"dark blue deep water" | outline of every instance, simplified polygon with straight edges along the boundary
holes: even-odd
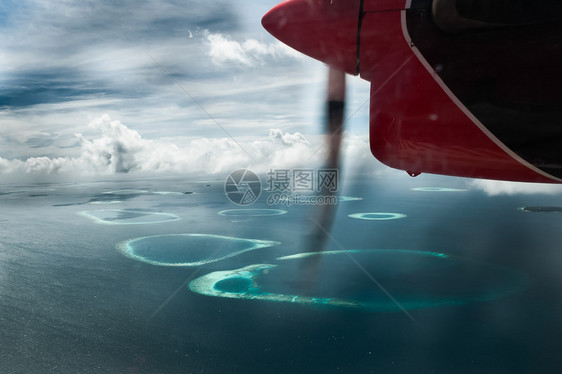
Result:
[[[309,219],[316,210],[309,206],[267,206],[264,195],[251,209],[275,208],[288,211],[281,216],[219,215],[220,210],[239,209],[226,199],[222,181],[154,180],[41,185],[5,185],[0,187],[0,372],[5,373],[554,373],[562,370],[562,244],[562,213],[550,211],[525,212],[520,207],[562,206],[562,197],[541,195],[489,196],[472,188],[462,179],[421,176],[416,178],[360,179],[346,183],[342,195],[364,198],[340,202],[326,250],[391,250],[380,252],[351,252],[354,256],[278,259],[302,252],[314,226]],[[151,237],[140,250],[148,257],[158,257],[159,246],[173,242],[174,248],[166,253],[169,262],[179,262],[183,246],[173,234],[201,234],[281,242],[196,266],[162,266],[140,261],[124,254],[117,244],[136,238]],[[206,275],[240,269],[255,264],[273,265],[250,280],[240,277],[217,282],[216,292],[228,291],[229,297],[203,295],[190,290],[189,283]],[[217,259],[232,250],[244,249],[245,243],[217,244],[216,237],[212,243],[199,238],[184,246],[188,259]],[[124,210],[127,224],[101,224],[79,213],[105,209]],[[349,298],[361,302],[390,300],[380,285],[397,301],[387,308],[336,305],[328,300]],[[403,213],[405,218],[389,220],[365,220],[350,218],[351,213]],[[147,223],[147,212],[173,214],[181,220]],[[292,302],[251,299],[251,294],[297,296]],[[463,302],[424,305],[422,301],[443,296]],[[449,187],[460,191],[414,190],[424,187]],[[161,244],[154,237],[167,238]]]

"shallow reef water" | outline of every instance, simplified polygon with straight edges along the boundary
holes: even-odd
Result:
[[[179,220],[182,218],[172,213],[151,212],[132,210],[108,209],[102,210],[92,210],[79,212],[79,214],[93,220],[94,222],[102,224],[118,225],[129,224],[146,224],[161,223]]]
[[[166,235],[155,235],[127,240],[117,244],[117,249],[127,256],[140,261],[154,265],[167,266],[199,266],[235,256],[245,252],[281,244],[276,241],[240,238],[208,234],[170,234]]]
[[[218,211],[218,214],[223,216],[242,217],[255,217],[270,216],[283,215],[287,213],[287,210],[273,209],[230,209],[226,210]]]
[[[458,188],[438,187],[418,187],[410,189],[413,191],[430,192],[464,192],[469,191],[466,189]]]
[[[348,307],[379,311],[396,311],[452,305],[461,305],[492,300],[521,291],[527,286],[527,279],[516,271],[486,262],[471,260],[436,252],[392,249],[345,250],[301,253],[278,258],[276,264],[255,264],[237,269],[213,272],[191,281],[189,287],[192,291],[211,296],[321,305],[336,307]]]
[[[368,213],[357,213],[349,214],[348,217],[356,219],[367,220],[391,220],[405,218],[407,217],[407,215],[400,213],[378,212],[372,212]]]

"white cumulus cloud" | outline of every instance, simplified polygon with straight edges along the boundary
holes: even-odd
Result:
[[[553,195],[562,193],[562,186],[555,184],[529,183],[500,181],[492,180],[474,180],[470,182],[472,187],[483,191],[491,196],[502,195],[529,194],[544,194]]]
[[[294,58],[300,58],[302,55],[289,47],[277,41],[273,43],[268,44],[260,42],[254,39],[246,39],[245,41],[239,42],[231,39],[228,35],[224,35],[219,33],[209,33],[207,36],[208,54],[215,65],[222,66],[229,64],[249,66],[263,65],[266,58],[281,58],[285,57]]]
[[[271,169],[286,169],[302,167],[312,168],[322,164],[325,140],[321,135],[308,139],[300,132],[288,133],[278,129],[271,129],[265,137],[234,139],[228,137],[218,138],[196,138],[175,140],[171,138],[150,140],[143,138],[140,133],[113,119],[107,114],[90,121],[88,137],[82,134],[75,134],[80,142],[80,153],[74,157],[49,157],[43,156],[9,160],[0,158],[0,176],[16,178],[26,176],[40,177],[57,176],[88,177],[129,174],[143,176],[165,174],[175,174],[199,176],[227,173],[246,166],[256,172],[266,172]],[[356,161],[370,157],[367,137],[348,135],[343,146],[345,156]]]

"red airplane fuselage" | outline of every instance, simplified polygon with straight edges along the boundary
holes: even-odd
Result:
[[[278,5],[265,15],[262,22],[265,28],[277,38],[292,47],[331,66],[360,77],[371,82],[370,141],[372,154],[389,167],[405,170],[413,176],[423,172],[467,177],[536,182],[562,182],[562,36],[562,4],[553,0],[526,2],[519,0],[491,2],[484,0],[288,0]]]

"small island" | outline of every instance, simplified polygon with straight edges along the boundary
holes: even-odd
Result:
[[[523,211],[528,212],[562,212],[562,207],[552,206],[529,206],[531,207],[527,207],[519,208]]]

